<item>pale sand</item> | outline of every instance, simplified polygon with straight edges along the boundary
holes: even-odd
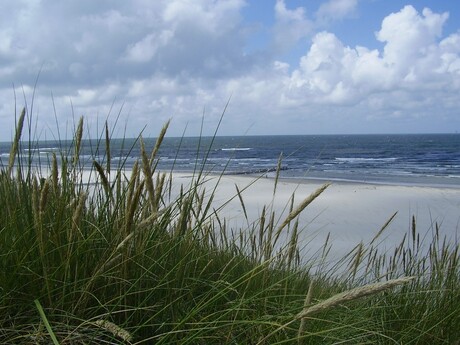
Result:
[[[304,210],[299,219],[302,231],[299,237],[300,245],[304,247],[303,254],[308,257],[320,249],[329,233],[332,244],[331,256],[339,258],[361,242],[368,243],[394,213],[399,212],[376,243],[378,243],[381,251],[390,250],[392,253],[405,234],[410,234],[412,215],[416,217],[417,231],[427,247],[430,243],[436,222],[440,228],[440,235],[446,235],[449,240],[456,241],[460,233],[460,188],[443,188],[334,182],[311,204]],[[215,188],[213,207],[220,210],[220,216],[226,218],[229,228],[236,230],[249,228],[245,218],[235,185],[240,189],[250,224],[258,220],[264,205],[275,211],[280,225],[288,213],[288,206],[293,193],[295,192],[295,206],[323,184],[323,182],[314,180],[305,180],[298,182],[279,180],[275,196],[273,195],[274,179],[262,177],[258,179],[250,176],[234,175],[215,176],[211,175],[206,177],[203,185],[209,195]],[[193,175],[184,173],[173,173],[173,189],[177,193],[181,185],[188,186]],[[95,176],[94,171],[91,179],[86,171],[84,180],[92,180]]]
[[[440,226],[440,234],[448,237],[451,241],[455,241],[460,233],[460,188],[438,188],[414,186],[380,185],[336,182],[331,185],[311,204],[306,208],[300,217],[302,232],[300,239],[310,254],[321,247],[329,232],[332,243],[332,255],[339,257],[361,242],[368,243],[394,213],[399,212],[378,241],[381,249],[393,251],[405,234],[409,234],[413,215],[416,217],[417,230],[423,240],[426,235],[425,244],[429,246],[436,223]],[[302,181],[302,183],[279,180],[275,196],[273,197],[274,180],[269,178],[256,179],[248,176],[232,176],[226,175],[221,177],[216,190],[213,206],[217,208],[225,204],[221,211],[221,215],[227,218],[229,225],[235,229],[248,227],[241,204],[237,197],[227,204],[228,200],[236,196],[235,184],[239,186],[250,222],[257,220],[264,205],[272,206],[281,222],[289,212],[286,208],[293,193],[295,192],[295,206],[323,184],[321,181]],[[173,182],[186,184],[191,175],[175,173]],[[211,191],[220,177],[209,176],[205,185],[207,191]]]

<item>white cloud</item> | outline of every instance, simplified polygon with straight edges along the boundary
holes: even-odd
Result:
[[[387,63],[397,65],[398,69],[404,69],[411,65],[413,60],[428,54],[430,46],[435,44],[437,38],[441,36],[443,26],[448,17],[448,13],[438,14],[434,13],[428,9],[423,10],[422,16],[411,6],[405,6],[402,10],[396,13],[392,13],[383,20],[381,30],[375,34],[378,40],[385,43],[384,54],[384,58]]]
[[[333,33],[321,32],[316,35],[308,52],[301,60],[299,67],[291,74],[290,81],[292,97],[303,97],[309,101],[327,103],[350,104],[366,103],[371,95],[387,101],[378,102],[374,97],[371,103],[385,106],[386,102],[403,106],[411,104],[413,109],[422,108],[417,106],[420,102],[410,103],[410,99],[418,99],[426,92],[431,92],[441,89],[451,92],[458,92],[458,84],[453,81],[458,78],[459,49],[456,45],[458,38],[457,33],[439,42],[437,40],[441,35],[443,25],[447,18],[447,14],[435,14],[426,8],[421,15],[411,6],[406,6],[400,12],[391,14],[383,20],[381,29],[375,36],[386,44],[382,53],[362,47],[346,47]],[[394,98],[393,90],[400,90],[404,96]],[[427,98],[433,102],[442,102],[441,98],[436,100],[431,97]]]
[[[279,53],[283,53],[294,45],[300,40],[311,34],[312,30],[312,22],[307,18],[305,9],[301,7],[291,10],[287,8],[284,0],[277,0],[275,6],[275,18],[276,22],[274,28],[274,49]]]
[[[460,54],[460,34],[453,34],[441,41],[440,46],[442,63],[437,72],[442,73],[453,73],[460,74],[460,59],[458,58]]]

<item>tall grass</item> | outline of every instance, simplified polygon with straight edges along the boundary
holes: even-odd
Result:
[[[459,244],[443,239],[437,226],[428,250],[423,251],[415,221],[408,235],[394,251],[381,253],[375,243],[360,244],[340,261],[341,265],[323,272],[314,269],[317,262],[301,260],[297,241],[301,227],[296,219],[326,188],[326,184],[296,205],[293,198],[285,215],[278,215],[269,205],[263,209],[259,220],[247,219],[247,228],[232,229],[211,203],[216,189],[205,190],[207,174],[201,169],[188,184],[174,191],[173,175],[158,171],[158,151],[169,124],[163,128],[154,147],[149,149],[140,136],[141,155],[131,171],[111,167],[110,134],[106,124],[105,137],[105,159],[84,168],[79,156],[82,139],[83,117],[78,123],[71,151],[52,156],[49,176],[41,176],[32,169],[18,170],[18,162],[30,161],[19,148],[25,109],[19,119],[8,165],[0,170],[0,342],[7,344],[175,344],[271,344],[294,343],[316,344],[349,343],[411,344],[438,343],[450,344],[460,341]],[[329,244],[325,243],[317,261],[326,261]],[[238,185],[235,194],[245,211],[244,199]],[[88,174],[94,183],[88,184]]]

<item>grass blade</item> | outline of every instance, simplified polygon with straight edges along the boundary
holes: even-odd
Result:
[[[34,301],[35,305],[46,328],[51,338],[54,345],[58,345],[60,344],[56,337],[48,320],[41,304],[38,299],[35,299]]]

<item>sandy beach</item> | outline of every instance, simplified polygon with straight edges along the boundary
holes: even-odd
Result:
[[[398,212],[377,242],[381,251],[392,250],[401,242],[404,235],[410,233],[413,215],[416,220],[417,232],[421,235],[420,240],[426,248],[429,244],[438,224],[440,235],[451,241],[457,241],[460,236],[460,188],[446,188],[419,186],[374,184],[347,182],[332,182],[328,188],[302,212],[299,221],[301,232],[299,237],[300,245],[304,247],[304,255],[309,256],[321,248],[328,236],[332,244],[331,255],[340,258],[361,242],[365,244],[370,242],[388,220]],[[258,220],[264,206],[269,210],[275,212],[277,221],[281,223],[289,213],[290,201],[294,193],[294,207],[328,181],[312,180],[297,181],[280,179],[274,192],[274,178],[256,177],[245,175],[209,175],[204,177],[202,185],[208,196],[214,191],[213,207],[218,210],[221,218],[225,217],[228,227],[235,231],[247,229],[249,225]],[[173,191],[179,192],[181,184],[187,189],[193,174],[173,172]],[[248,218],[247,222],[240,200],[237,195],[236,185],[240,191]],[[95,176],[90,177],[87,170],[84,179],[92,180]],[[125,172],[128,179],[130,172]]]
[[[350,250],[361,241],[365,244],[369,242],[395,212],[398,213],[378,241],[381,250],[392,250],[411,229],[412,216],[416,217],[417,230],[423,240],[426,235],[425,245],[429,245],[436,222],[439,226],[441,235],[445,235],[454,242],[458,238],[460,225],[460,188],[438,188],[419,186],[404,186],[333,182],[316,200],[305,209],[300,218],[301,232],[300,241],[305,247],[305,254],[312,253],[321,247],[329,233],[332,244],[332,255],[340,256]],[[222,209],[220,215],[225,216],[232,229],[247,228],[248,223],[245,219],[243,209],[237,196],[235,184],[240,189],[250,223],[257,220],[264,205],[274,210],[281,221],[286,217],[291,196],[295,193],[295,206],[324,183],[323,181],[309,180],[299,182],[280,180],[274,196],[274,179],[262,177],[258,179],[248,176],[234,175],[208,176],[204,187],[210,192],[217,185],[213,207]],[[173,182],[186,184],[191,175],[175,173]]]

